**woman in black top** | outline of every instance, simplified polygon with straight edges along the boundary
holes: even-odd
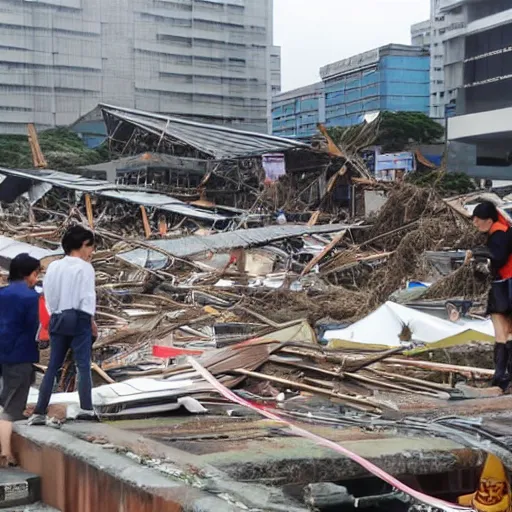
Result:
[[[495,373],[493,380],[493,385],[501,387],[504,392],[510,385],[512,373],[512,341],[508,341],[512,331],[512,324],[511,320],[512,308],[512,232],[507,221],[499,212],[493,203],[487,201],[478,205],[473,212],[473,225],[481,232],[487,234],[487,250],[484,255],[490,259],[493,282],[489,295],[487,311],[491,316],[495,332],[495,347],[494,351]]]

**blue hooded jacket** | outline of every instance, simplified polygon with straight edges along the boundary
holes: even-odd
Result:
[[[24,281],[11,282],[7,287],[0,288],[0,364],[35,363],[39,361],[39,354],[36,337],[39,326],[38,304],[39,296],[36,291],[28,287]]]

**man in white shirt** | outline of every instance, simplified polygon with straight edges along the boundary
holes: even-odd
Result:
[[[92,385],[91,370],[92,342],[93,336],[97,336],[97,329],[94,319],[96,308],[95,271],[90,262],[94,251],[95,239],[93,233],[84,227],[77,225],[68,229],[61,240],[66,257],[50,264],[43,282],[43,288],[47,307],[51,316],[50,321],[50,339],[51,349],[49,365],[40,387],[38,403],[29,421],[29,425],[45,425],[47,411],[55,380],[69,349],[73,351],[73,356],[78,372],[78,389],[81,411],[77,418],[83,420],[97,420],[92,403]]]

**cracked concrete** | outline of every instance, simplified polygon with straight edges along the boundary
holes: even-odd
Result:
[[[62,431],[44,427],[30,427],[20,424],[16,425],[17,446],[27,441],[37,446],[54,449],[75,461],[82,462],[130,488],[173,501],[180,506],[182,511],[213,512],[230,512],[244,508],[280,512],[304,512],[308,509],[286,496],[278,489],[272,489],[262,486],[239,483],[232,480],[223,472],[205,463],[193,455],[173,449],[130,432],[125,432],[104,424],[77,424],[64,425]],[[163,472],[158,467],[164,464],[171,465],[171,471]],[[137,461],[144,461],[143,465],[126,456],[127,452],[133,453]],[[21,452],[19,459],[21,463],[28,462]],[[109,445],[108,449],[103,448],[98,440]],[[44,475],[43,477],[43,500],[44,496]],[[39,473],[30,468],[35,473]]]

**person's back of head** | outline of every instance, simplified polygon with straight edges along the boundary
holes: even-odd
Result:
[[[28,253],[23,253],[18,255],[11,261],[8,280],[11,282],[26,281],[29,286],[33,287],[37,282],[38,276],[41,269],[41,265],[39,260],[30,256]]]
[[[95,237],[93,232],[80,225],[74,225],[66,231],[62,239],[62,245],[64,252],[67,256],[75,256],[88,261],[94,249],[95,241]]]
[[[496,205],[489,201],[484,201],[476,206],[473,212],[473,217],[484,221],[488,220],[492,220],[493,222],[497,222],[499,217],[498,211]]]

